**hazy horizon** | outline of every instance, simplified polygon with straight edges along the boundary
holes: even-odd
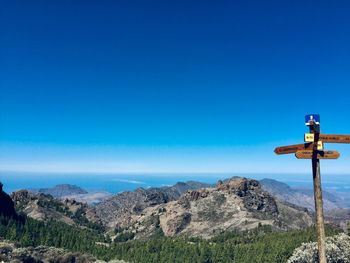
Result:
[[[106,191],[112,193],[117,193],[122,191],[133,190],[139,187],[145,188],[167,186],[172,185],[178,182],[196,181],[214,184],[219,180],[226,179],[235,176],[239,176],[258,180],[265,179],[273,179],[287,184],[292,187],[310,189],[312,188],[312,177],[311,173],[307,174],[303,173],[296,174],[296,173],[275,174],[271,173],[111,173],[107,174],[101,173],[41,173],[7,172],[2,171],[0,174],[0,181],[4,183],[4,190],[11,192],[22,189],[52,187],[58,184],[71,184],[76,185],[90,191]],[[322,173],[322,183],[325,190],[350,192],[350,176],[343,174],[332,174]]]

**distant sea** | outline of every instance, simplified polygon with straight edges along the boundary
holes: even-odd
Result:
[[[41,173],[16,172],[0,172],[0,180],[4,185],[4,190],[9,193],[20,189],[53,187],[58,184],[73,184],[92,192],[99,191],[106,191],[112,193],[134,190],[140,187],[146,188],[153,187],[169,186],[181,181],[184,182],[191,180],[214,184],[219,180],[229,178],[233,176],[240,176],[259,180],[265,178],[271,178],[286,183],[292,187],[303,188],[312,188],[312,178],[311,174],[264,174],[242,173],[174,173],[136,174],[132,173],[128,174],[114,174],[92,173]],[[339,175],[322,174],[322,180],[323,188],[329,190],[350,192],[350,175]]]

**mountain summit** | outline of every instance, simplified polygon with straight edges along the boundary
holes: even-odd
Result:
[[[152,189],[138,189],[134,192],[125,192],[117,195],[96,206],[95,212],[108,229],[118,229],[117,235],[130,235],[136,238],[146,238],[157,233],[162,233],[167,236],[179,235],[209,237],[226,230],[240,230],[253,229],[260,225],[270,225],[277,229],[290,229],[307,227],[313,223],[311,217],[305,209],[279,201],[263,189],[258,181],[239,177],[218,182],[215,187],[209,186],[198,189],[189,189],[180,196],[168,196],[169,189],[156,188]]]

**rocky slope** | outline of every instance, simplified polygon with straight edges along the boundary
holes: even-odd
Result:
[[[280,200],[294,204],[298,206],[304,207],[311,211],[315,211],[314,205],[314,201],[313,190],[296,189],[292,188],[286,184],[272,179],[264,179],[259,181],[264,189]],[[338,198],[333,194],[323,190],[323,200],[324,208],[325,212],[333,210],[339,208],[337,202]]]
[[[101,261],[88,254],[74,253],[66,251],[67,250],[51,247],[42,246],[34,247],[21,247],[11,242],[5,241],[0,241],[0,262],[5,262],[18,263],[22,262],[35,263],[69,263],[73,262],[80,263],[105,263],[105,261]],[[116,261],[110,261],[110,263],[122,263],[125,261],[114,260]]]
[[[149,195],[143,206],[137,205],[125,215],[121,214],[109,217],[108,226],[122,229],[122,233],[128,232],[134,234],[136,238],[146,238],[158,232],[162,232],[167,236],[183,235],[194,236],[210,237],[222,231],[235,229],[242,230],[255,228],[259,225],[270,225],[278,229],[285,229],[305,227],[312,225],[312,220],[307,210],[275,200],[270,194],[264,191],[258,181],[241,178],[236,178],[223,182],[219,182],[216,187],[188,191],[177,200],[172,201],[167,199],[162,195]],[[141,195],[145,194],[137,190],[137,194]],[[123,198],[127,199],[129,194],[128,192]]]
[[[260,182],[264,190],[268,191],[270,193],[279,200],[293,204],[303,207],[307,208],[310,212],[314,213],[314,198],[312,189],[298,189],[292,188],[286,184],[272,179],[264,179],[260,181]],[[334,193],[323,190],[323,200],[325,217],[325,221],[328,223],[335,224],[345,229],[347,228],[347,223],[350,219],[349,198],[349,193],[339,192]]]
[[[132,215],[141,213],[146,208],[155,206],[179,199],[182,194],[189,190],[202,188],[210,186],[209,184],[190,181],[185,183],[181,182],[169,187],[153,188],[146,189],[142,188],[139,188],[134,191],[127,191],[116,195],[96,205],[94,210],[99,219],[106,225],[112,228],[116,226],[116,218],[118,218],[118,223],[127,223]]]
[[[26,190],[20,190],[11,194],[11,197],[15,205],[17,211],[21,212],[34,219],[43,221],[52,219],[60,221],[69,224],[75,224],[84,226],[89,224],[89,222],[95,224],[99,223],[97,219],[94,214],[94,210],[90,208],[87,204],[68,199],[64,200],[56,199],[50,195],[42,194],[36,194]],[[86,219],[89,218],[90,220]]]
[[[219,181],[215,187],[195,182],[179,183],[171,187],[153,188],[146,189],[140,188],[132,192],[124,192],[116,195],[92,207],[74,200],[60,200],[45,194],[35,194],[25,190],[14,192],[11,196],[18,210],[35,219],[42,220],[52,219],[76,225],[107,229],[111,233],[116,229],[116,237],[121,236],[129,238],[145,238],[157,234],[164,234],[168,236],[182,235],[210,237],[222,231],[235,229],[242,230],[254,228],[261,224],[270,225],[277,229],[302,228],[312,224],[312,220],[306,209],[278,200],[262,189],[259,181],[236,177],[223,181]]]

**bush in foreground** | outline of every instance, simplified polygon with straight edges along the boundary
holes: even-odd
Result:
[[[326,240],[326,247],[327,263],[350,263],[350,237],[343,233],[332,237],[328,237]],[[310,243],[303,243],[299,248],[295,249],[293,255],[289,258],[288,263],[319,263],[318,251],[316,242],[312,242]]]

